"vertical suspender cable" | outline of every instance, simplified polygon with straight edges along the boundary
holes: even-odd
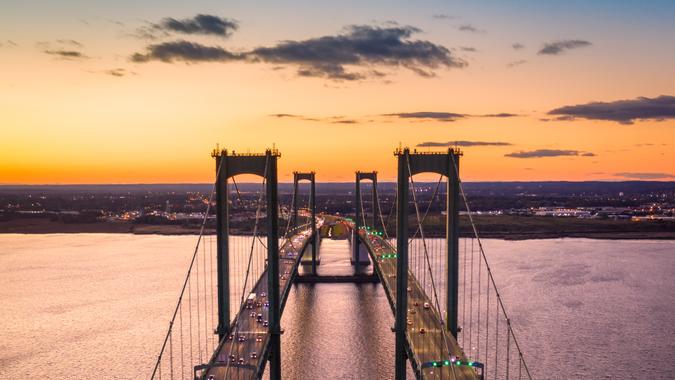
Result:
[[[481,276],[482,260],[481,255],[478,255],[479,260],[478,267],[478,277],[477,282],[478,296],[477,319],[477,337],[476,341],[477,345],[477,351],[476,356],[478,361],[480,361],[480,338],[481,318],[480,320],[481,312]],[[487,351],[487,346],[486,349]]]
[[[494,278],[491,274],[491,270],[489,265],[475,224],[473,218],[469,204],[464,190],[462,182],[458,175],[458,181],[460,190],[466,209],[469,220],[479,247],[479,252],[482,256],[491,282],[492,287],[494,287],[497,304],[497,312],[498,314],[500,309],[505,318],[508,319],[508,317],[503,303],[496,286]],[[513,339],[514,343],[520,354],[522,353],[515,335],[512,330],[506,332],[509,333]],[[457,164],[453,154],[451,156],[455,173],[458,173]],[[523,359],[523,365],[529,379],[531,379],[531,375],[525,361]]]
[[[474,265],[474,241],[472,237],[471,242],[471,252],[470,267],[471,265],[470,274],[469,301],[469,345],[468,349],[470,354],[469,356],[473,358],[473,348],[472,344],[473,342],[472,338],[473,334],[473,283],[474,283],[473,279]]]
[[[510,361],[510,335],[511,337],[510,330],[510,319],[506,319],[507,327],[507,339],[506,360],[506,379],[508,380],[509,379]]]
[[[216,178],[209,197],[209,201],[205,215],[200,227],[200,231],[188,270],[175,308],[171,320],[173,325],[183,299],[184,294],[190,280],[190,276],[196,257],[198,254],[199,245],[202,239],[207,218],[213,198],[222,163],[222,161],[217,168]],[[151,380],[155,375],[159,370],[161,375],[161,359],[171,334],[171,329],[166,334],[151,376]],[[190,293],[187,299],[191,298]]]
[[[184,359],[183,340],[183,336],[182,307],[182,303],[179,307],[179,312],[180,318],[179,316],[180,334],[180,344],[181,364],[181,378],[184,378]]]

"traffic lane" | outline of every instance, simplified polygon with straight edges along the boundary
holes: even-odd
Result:
[[[444,352],[448,352],[454,356],[465,359],[463,354],[453,337],[449,336],[442,325],[442,320],[437,313],[433,304],[413,274],[409,270],[408,277],[409,290],[408,295],[408,318],[407,325],[408,338],[412,351],[420,363],[449,359]],[[476,379],[476,374],[472,368],[464,367],[446,366],[448,367],[431,367],[423,369],[425,377],[441,378]],[[396,284],[395,276],[396,272],[396,258],[376,260],[388,286],[395,294]],[[383,244],[371,244],[378,255],[397,253]],[[424,303],[429,303],[429,309],[424,308]],[[424,333],[419,332],[423,327]]]
[[[258,322],[257,317],[252,317],[250,313],[254,310],[258,313],[263,314],[263,321],[269,321],[269,309],[265,305],[268,300],[267,296],[268,286],[268,280],[267,269],[262,274],[260,280],[252,291],[257,294],[263,306],[257,306],[252,309],[243,308],[238,315],[233,332],[220,348],[216,360],[216,365],[221,365],[211,368],[207,373],[207,378],[219,379],[228,378],[251,378],[255,376],[256,369],[261,366],[262,357],[269,340],[269,328]],[[280,295],[286,295],[291,272],[299,257],[299,250],[305,246],[311,235],[311,231],[307,230],[299,233],[290,238],[279,250],[280,286]],[[243,342],[238,341],[240,336],[244,338]]]

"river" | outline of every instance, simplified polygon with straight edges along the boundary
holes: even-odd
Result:
[[[0,234],[0,378],[36,378],[59,379],[86,378],[111,379],[148,379],[171,314],[197,237],[117,234],[58,234],[38,235]],[[675,379],[675,241],[637,241],[574,239],[524,240],[520,241],[484,240],[485,250],[534,379],[599,378],[626,379]],[[319,284],[293,286],[282,321],[282,358],[284,379],[390,379],[393,375],[393,317],[380,285]]]

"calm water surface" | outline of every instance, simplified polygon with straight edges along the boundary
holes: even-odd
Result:
[[[196,238],[192,236],[140,236],[121,234],[0,235],[0,378],[52,378],[147,379],[169,321]],[[675,371],[675,241],[609,241],[582,239],[554,239],[521,241],[485,240],[484,246],[534,377],[542,379],[598,378],[635,379],[674,379]],[[282,320],[283,370],[284,379],[388,379],[393,377],[393,317],[380,285],[322,284],[294,286]],[[346,259],[333,260],[327,256],[321,267],[340,267]]]

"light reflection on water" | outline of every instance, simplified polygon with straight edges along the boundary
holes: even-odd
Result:
[[[42,378],[62,379],[80,377],[114,379],[147,378],[165,332],[195,241],[195,236],[141,236],[121,234],[54,234],[50,235],[0,235],[0,378],[13,378],[29,374]],[[554,239],[521,241],[484,240],[486,251],[534,378],[565,379],[577,377],[675,379],[675,241],[611,241],[580,239]],[[282,321],[283,373],[285,379],[384,379],[393,378],[393,317],[380,285],[320,284],[293,286]],[[324,265],[339,271],[346,258],[332,259],[326,254]]]

